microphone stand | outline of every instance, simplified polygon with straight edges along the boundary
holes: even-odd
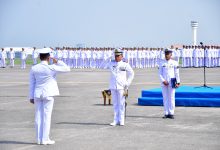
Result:
[[[206,83],[206,68],[205,70],[206,66],[206,56],[205,58],[206,47],[202,45],[204,44],[201,42],[200,43],[204,51],[204,57],[203,55],[204,59],[203,68],[204,80],[204,84],[202,86],[196,87],[194,88],[208,88],[212,89],[212,87],[207,86]]]

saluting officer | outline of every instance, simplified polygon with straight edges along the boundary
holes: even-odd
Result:
[[[50,58],[50,53],[51,49],[49,48],[45,48],[38,51],[40,56],[41,63],[37,64],[38,65],[33,66],[30,72],[30,94],[30,102],[34,104],[35,104],[35,126],[36,130],[37,144],[39,144],[48,145],[56,143],[52,139],[51,141],[49,137],[51,120],[51,115],[53,107],[54,100],[53,96],[59,95],[59,91],[56,79],[56,76],[57,72],[66,72],[70,71],[70,69],[65,63],[60,60],[57,61],[55,58]],[[50,59],[53,59],[53,65],[49,65]]]
[[[162,118],[167,118],[174,119],[175,100],[175,88],[177,88],[180,86],[179,67],[177,61],[171,59],[172,54],[172,50],[168,49],[165,49],[165,60],[162,61],[159,66],[159,75],[161,83],[162,89],[163,100],[164,110],[164,117]]]
[[[108,63],[105,67],[106,68],[110,69],[111,75],[110,80],[110,84],[109,88],[111,91],[112,98],[113,102],[114,112],[114,121],[109,125],[114,126],[119,125],[123,126],[125,123],[125,119],[124,121],[125,115],[125,98],[124,93],[125,95],[125,90],[127,90],[132,81],[134,77],[134,72],[130,65],[127,63],[122,61],[123,57],[123,51],[120,49],[115,49],[114,53],[115,55],[115,60]]]

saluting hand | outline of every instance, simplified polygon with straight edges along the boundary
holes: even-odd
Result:
[[[51,57],[50,57],[53,61],[54,65],[55,64],[58,62],[55,58]]]

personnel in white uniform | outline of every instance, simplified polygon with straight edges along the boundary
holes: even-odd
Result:
[[[10,67],[13,68],[14,66],[15,53],[13,49],[14,48],[10,48],[9,55],[10,63]]]
[[[51,47],[50,46],[51,51],[50,54],[50,58],[55,58],[56,56],[56,51]],[[50,59],[50,64],[53,64],[53,59]]]
[[[54,142],[56,141],[50,140],[49,136],[50,132],[51,116],[54,100],[53,96],[59,95],[59,91],[56,79],[56,76],[57,72],[69,72],[70,68],[63,62],[59,59],[58,61],[54,58],[50,58],[50,50],[52,49],[46,48],[43,49],[39,50],[41,63],[34,66],[32,68],[30,72],[30,102],[34,104],[35,104],[35,124],[36,132],[37,144],[39,144],[48,145],[56,143]],[[50,65],[48,65],[50,60],[51,59],[53,59],[54,64]]]
[[[145,58],[146,68],[150,67],[150,50],[149,52],[148,48],[146,48],[145,55],[146,57]]]
[[[4,68],[6,67],[6,63],[7,53],[4,49],[5,48],[2,48],[1,55],[1,67]]]
[[[109,125],[114,126],[119,125],[123,126],[125,123],[125,97],[124,95],[126,90],[127,90],[131,83],[134,77],[134,73],[132,68],[131,67],[128,63],[122,61],[123,57],[123,53],[122,50],[116,48],[114,53],[115,55],[115,60],[108,63],[104,68],[108,68],[110,71],[111,72],[110,83],[109,89],[111,90],[112,100],[113,100],[114,112],[114,121]]]
[[[198,58],[199,54],[198,56],[199,52],[199,48],[198,50],[196,46],[195,49],[193,45],[192,47],[193,51],[193,67],[199,67],[199,56]]]
[[[136,53],[137,59],[136,57],[137,62],[136,67],[138,68],[142,68],[141,61],[143,57],[142,54],[141,48],[137,48],[137,55]]]
[[[175,88],[178,88],[180,84],[179,69],[179,67],[177,61],[171,59],[172,53],[172,51],[168,49],[165,49],[165,60],[160,63],[159,68],[159,77],[161,82],[163,99],[164,111],[164,117],[162,118],[169,118],[174,119],[175,100]]]
[[[33,49],[32,55],[33,65],[36,65],[37,63],[38,54],[35,47]]]
[[[27,54],[24,50],[24,48],[22,48],[21,55],[21,69],[25,69],[26,67],[26,62]]]
[[[218,52],[217,57],[218,55],[217,62],[217,67],[220,67],[220,46],[217,46],[217,50]]]
[[[57,48],[56,55],[56,57],[58,60],[62,60],[63,58],[63,54],[61,48]]]
[[[74,52],[72,47],[70,50],[69,48],[68,55],[68,66],[72,68],[73,68],[73,64]]]
[[[67,64],[68,64],[68,58],[67,60],[68,56],[68,52],[66,48],[64,47],[62,51],[62,55],[63,57],[62,58],[64,63]]]

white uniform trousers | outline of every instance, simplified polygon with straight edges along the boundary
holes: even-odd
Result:
[[[146,65],[145,63],[146,68],[149,68],[150,66],[150,62],[149,58],[146,58],[145,61]]]
[[[74,59],[73,58],[69,58],[68,61],[68,66],[72,68],[74,67]]]
[[[220,57],[218,57],[217,60],[217,65],[219,68],[220,64]]]
[[[34,103],[35,101],[35,123],[36,135],[37,141],[41,142],[49,140],[49,138],[51,122],[52,109],[53,109],[54,98],[53,97],[49,97],[47,98],[42,99],[38,98],[35,98]]]
[[[141,68],[141,58],[137,58],[137,62],[136,66],[137,68]]]
[[[187,57],[185,59],[185,67],[190,67],[190,59],[191,58]]]
[[[211,58],[210,57],[206,57],[206,61],[205,64],[206,62],[206,67],[211,67]]]
[[[200,68],[201,67],[204,65],[204,59],[202,58],[198,58],[198,62]]]
[[[26,60],[25,59],[21,59],[21,69],[25,69],[26,67]]]
[[[6,60],[7,59],[3,58],[2,57],[1,62],[2,67],[6,67]]]
[[[135,58],[134,57],[132,62],[133,64],[132,65],[134,66],[130,66],[133,68],[137,68],[137,59]]]
[[[142,68],[146,68],[146,65],[145,58],[142,58],[141,62],[142,64]]]
[[[185,67],[185,57],[181,57],[182,59],[182,67]]]
[[[14,59],[12,57],[10,60],[10,67],[14,67]]]
[[[211,60],[211,67],[215,67],[216,66],[215,62],[215,58],[212,57]]]
[[[130,58],[129,57],[128,62],[133,69],[133,60],[134,59]]]
[[[171,114],[169,115],[174,115],[175,103],[175,88],[173,88],[170,86],[162,86],[163,103],[164,107],[164,111],[165,115]]]
[[[62,59],[65,64],[67,65],[68,63],[67,58],[64,58]]]
[[[33,64],[36,65],[37,63],[37,58],[33,58]]]
[[[194,57],[193,60],[193,66],[195,67],[199,67],[199,58],[198,57]]]
[[[124,123],[125,113],[125,101],[124,90],[120,89],[122,90],[119,90],[111,89],[111,94],[113,102],[114,112],[114,122],[118,124],[119,123]]]

